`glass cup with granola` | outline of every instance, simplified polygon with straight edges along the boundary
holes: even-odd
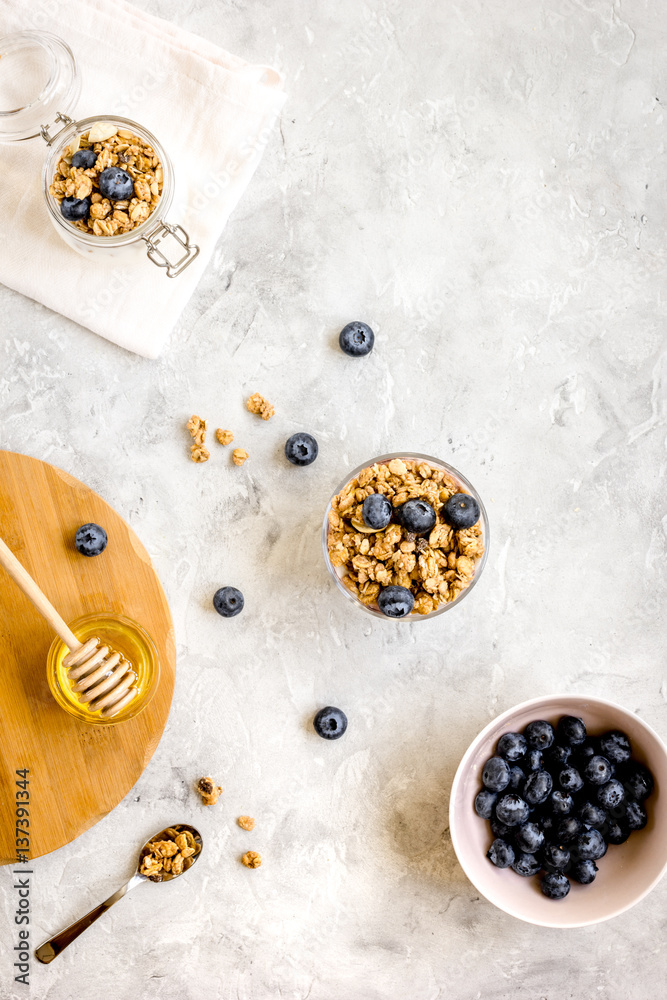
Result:
[[[454,607],[472,590],[482,573],[488,553],[489,533],[487,514],[480,496],[460,472],[439,459],[416,453],[401,452],[377,457],[354,470],[336,490],[325,513],[322,538],[326,565],[340,592],[356,606],[377,617],[423,619],[434,617]]]

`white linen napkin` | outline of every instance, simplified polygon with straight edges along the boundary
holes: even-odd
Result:
[[[125,348],[149,358],[157,358],[207,265],[219,236],[253,174],[285,98],[281,74],[269,67],[251,65],[205,40],[119,0],[69,0],[65,3],[16,4],[14,0],[0,0],[0,35],[27,29],[52,31],[70,46],[79,64],[81,95],[70,116],[76,119],[119,115],[133,120],[155,134],[173,162],[178,192],[166,221],[182,225],[201,253],[179,276],[172,278],[145,258],[134,264],[94,261],[80,256],[59,237],[48,217],[41,186],[41,170],[48,151],[41,137],[2,145],[3,180],[0,190],[0,281]]]

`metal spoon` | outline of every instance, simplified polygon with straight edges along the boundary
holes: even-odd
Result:
[[[162,882],[170,881],[185,873],[199,858],[203,847],[203,841],[200,833],[192,826],[185,824],[174,824],[149,839],[141,850],[136,872],[128,882],[115,893],[84,916],[43,943],[35,952],[37,959],[47,965],[114,904],[140,883],[145,881]],[[176,874],[165,872],[157,875],[147,876],[139,871],[145,855],[151,853],[151,844],[157,841],[171,839],[186,831],[190,832],[195,842],[195,853],[184,861],[183,872]]]

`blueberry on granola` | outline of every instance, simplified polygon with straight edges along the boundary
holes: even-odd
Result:
[[[134,183],[131,177],[127,172],[116,166],[111,166],[102,171],[99,177],[99,189],[102,196],[111,200],[127,200],[133,197],[134,191]]]
[[[362,517],[365,524],[369,527],[378,530],[382,530],[388,525],[391,519],[393,511],[392,504],[384,494],[380,493],[372,493],[364,500],[362,508]]]
[[[407,532],[415,534],[423,534],[431,532],[436,522],[436,514],[434,509],[428,502],[416,499],[411,499],[397,509],[397,520]]]
[[[88,557],[96,556],[102,553],[107,546],[108,538],[105,529],[94,523],[87,523],[78,529],[75,536],[75,547],[79,553]]]
[[[91,201],[89,197],[81,199],[77,199],[73,197],[64,197],[60,206],[61,213],[66,220],[71,221],[75,221],[83,219],[87,217],[90,211]]]
[[[316,439],[311,435],[305,432],[297,432],[288,439],[285,445],[285,455],[290,463],[299,466],[306,466],[314,462],[318,454],[318,445]]]
[[[94,167],[97,159],[97,154],[91,149],[78,149],[72,157],[71,166],[75,168],[86,169],[90,169]]]
[[[244,604],[244,598],[242,593],[238,589],[231,586],[225,586],[216,591],[213,598],[213,604],[215,609],[221,616],[229,618],[237,615],[243,610]]]
[[[448,523],[456,529],[465,529],[473,526],[479,520],[480,514],[480,508],[478,503],[475,498],[467,494],[462,493],[458,493],[448,499],[443,509],[443,514]]]
[[[318,735],[327,740],[334,740],[342,737],[347,728],[348,722],[346,715],[342,710],[332,706],[327,706],[318,711],[313,720],[313,725]]]
[[[339,343],[341,350],[349,356],[357,358],[368,355],[372,351],[374,344],[374,335],[373,331],[366,323],[355,321],[346,325],[342,330],[339,336]]]
[[[392,585],[383,588],[380,592],[378,598],[378,606],[381,612],[385,615],[392,618],[400,618],[409,614],[412,610],[414,606],[414,596],[411,591],[404,587],[396,585]]]

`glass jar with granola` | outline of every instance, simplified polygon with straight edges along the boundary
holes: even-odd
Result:
[[[182,227],[166,221],[174,199],[175,179],[172,161],[156,137],[136,121],[112,115],[99,115],[76,122],[70,115],[78,99],[81,84],[74,55],[63,40],[47,32],[27,31],[0,37],[0,143],[40,137],[47,143],[48,151],[42,172],[42,187],[48,217],[63,240],[78,253],[95,260],[110,259],[126,264],[147,258],[173,278],[180,274],[200,252]]]
[[[402,452],[377,457],[352,471],[336,490],[326,510],[322,530],[322,541],[326,565],[340,592],[362,610],[380,618],[404,618],[422,620],[435,617],[459,604],[478,582],[486,561],[489,541],[488,517],[480,496],[462,474],[443,461],[427,455]]]

